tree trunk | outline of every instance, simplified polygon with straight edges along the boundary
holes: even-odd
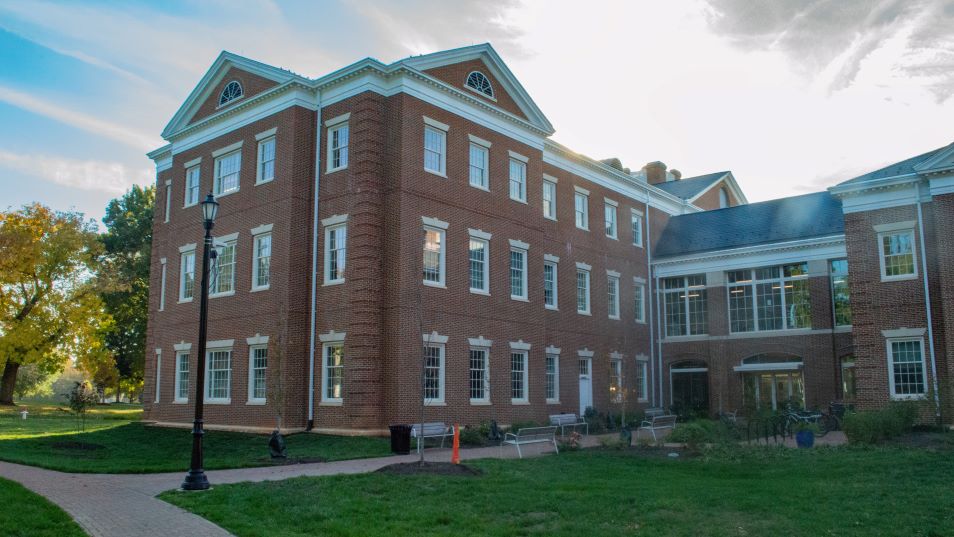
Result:
[[[0,405],[14,405],[13,399],[16,379],[20,364],[12,361],[8,360],[5,365],[0,383]]]

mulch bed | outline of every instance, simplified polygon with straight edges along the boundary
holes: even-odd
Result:
[[[481,470],[460,464],[454,464],[447,462],[425,462],[397,463],[380,468],[377,472],[393,475],[432,475],[455,476],[477,476],[482,474]]]
[[[106,448],[103,445],[83,442],[71,441],[61,441],[59,442],[54,442],[50,445],[55,449],[69,450],[76,451],[93,451]]]

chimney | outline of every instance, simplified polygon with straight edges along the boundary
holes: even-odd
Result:
[[[675,169],[671,169],[670,172],[673,176],[674,178],[673,180],[677,181],[681,179],[682,175],[682,174],[679,170]]]
[[[660,161],[655,161],[646,164],[643,168],[648,183],[654,185],[666,182],[666,171],[667,167],[666,164]]]

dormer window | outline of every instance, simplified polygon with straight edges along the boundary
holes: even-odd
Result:
[[[484,74],[478,71],[474,71],[469,74],[466,81],[466,85],[467,87],[485,95],[491,98],[494,98],[494,92],[489,80]]]
[[[243,90],[241,84],[237,81],[231,81],[224,88],[220,96],[218,106],[222,106],[243,96]]]

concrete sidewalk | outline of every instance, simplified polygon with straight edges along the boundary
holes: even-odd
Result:
[[[77,474],[60,472],[0,461],[0,477],[18,482],[63,508],[93,537],[168,537],[172,535],[187,535],[199,537],[229,536],[228,532],[206,520],[156,498],[157,494],[180,486],[186,472],[155,474]],[[417,454],[366,459],[294,465],[206,471],[211,485],[279,480],[302,476],[320,476],[365,473],[396,463],[417,461]],[[468,460],[487,458],[517,458],[517,452],[512,446],[461,449],[461,459]],[[522,447],[525,458],[554,452],[552,445],[534,444]],[[425,450],[425,459],[429,461],[450,461],[450,449]],[[599,436],[584,437],[583,447],[599,446]]]

